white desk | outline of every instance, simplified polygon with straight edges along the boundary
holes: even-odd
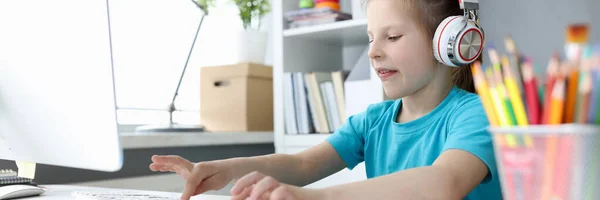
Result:
[[[107,188],[87,187],[80,186],[60,185],[41,185],[47,190],[43,195],[39,196],[24,198],[26,200],[75,200],[76,198],[70,195],[74,191],[139,191],[141,190],[134,190],[112,189]],[[192,200],[228,200],[232,197],[228,196],[208,195],[198,195],[194,197],[193,196]],[[181,194],[179,193],[164,192],[148,191],[140,191],[148,194],[165,195],[170,197],[179,198]]]

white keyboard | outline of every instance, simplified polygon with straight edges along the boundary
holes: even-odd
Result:
[[[72,192],[72,196],[77,199],[86,200],[140,200],[179,200],[179,198],[174,197],[170,196],[166,196],[160,195],[137,192],[110,192],[88,191],[76,191]]]

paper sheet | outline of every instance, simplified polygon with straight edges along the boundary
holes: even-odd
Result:
[[[36,166],[36,163],[31,162],[19,161],[15,161],[18,169],[18,176],[21,177],[32,179],[34,179]]]

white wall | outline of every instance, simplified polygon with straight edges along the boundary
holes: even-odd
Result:
[[[110,1],[110,8],[116,81],[118,107],[135,108],[166,109],[170,102],[188,54],[201,14],[200,10],[189,0],[129,0],[125,1]],[[217,7],[210,9],[209,14],[204,21],[184,78],[176,105],[180,109],[192,111],[175,115],[175,120],[181,123],[197,123],[199,119],[199,67],[210,66],[229,64],[231,60],[235,58],[231,52],[236,48],[234,36],[243,28],[237,13],[237,7],[229,1],[217,1]],[[167,112],[126,110],[119,112],[119,118],[122,123],[133,124],[166,122]],[[261,29],[270,32],[270,15],[263,20]],[[269,40],[266,59],[266,64],[271,64],[271,40]]]
[[[564,53],[565,33],[567,25],[571,23],[589,23],[591,28],[591,36],[590,41],[596,44],[600,44],[600,12],[598,12],[600,5],[600,0],[570,0],[566,1],[558,0],[485,0],[480,2],[481,18],[481,22],[486,32],[488,42],[493,42],[500,52],[504,54],[504,36],[509,34],[513,36],[517,46],[522,53],[532,57],[537,74],[541,76],[545,75],[545,69],[550,57],[554,51]],[[488,62],[487,53],[484,56],[484,62]]]

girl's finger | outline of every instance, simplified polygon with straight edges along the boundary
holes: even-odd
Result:
[[[269,199],[270,200],[289,200],[293,199],[291,194],[287,187],[283,185],[281,185],[274,190],[273,190]]]
[[[270,200],[271,192],[272,191],[267,191],[263,193],[259,199],[260,200]]]
[[[269,176],[263,178],[255,184],[254,188],[250,196],[253,199],[258,199],[265,193],[270,191],[274,189],[280,185],[279,181]]]
[[[244,188],[242,192],[240,194],[232,196],[232,199],[230,200],[246,200],[250,195],[252,191],[253,187],[254,186],[249,186],[251,187]]]
[[[246,175],[239,179],[231,190],[232,195],[236,195],[242,191],[243,189],[255,184],[256,183],[260,180],[266,176],[258,172],[253,172],[251,173]]]

